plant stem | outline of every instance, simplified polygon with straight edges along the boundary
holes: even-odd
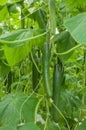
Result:
[[[86,48],[84,51],[84,65],[85,77],[85,82],[84,80],[85,87],[86,85]]]
[[[41,70],[39,69],[37,63],[36,63],[32,53],[31,51],[31,55],[32,61],[34,64],[39,74],[42,74]]]
[[[54,53],[59,56],[68,54],[69,53],[82,46],[80,45],[82,44],[80,44],[76,45],[76,46],[72,48],[67,51],[60,53]]]
[[[86,47],[84,50],[84,85],[86,88]],[[82,97],[82,103],[84,106],[84,94]]]
[[[58,113],[59,111],[59,113],[66,123],[66,124],[68,128],[68,130],[70,130],[70,126],[69,126],[68,122],[60,110],[53,102],[51,102],[53,106],[57,111]]]
[[[24,1],[22,0],[21,7],[21,28],[24,29],[25,27],[25,19],[23,13],[24,5]]]
[[[7,84],[7,92],[10,93],[11,91],[12,78],[12,71],[10,71],[7,76],[5,83],[6,86]]]

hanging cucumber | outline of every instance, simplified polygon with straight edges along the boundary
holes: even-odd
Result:
[[[51,93],[50,80],[49,67],[50,55],[50,51],[49,44],[50,43],[46,42],[43,48],[42,55],[43,69],[43,78],[44,82],[45,90],[47,94],[47,96],[51,97]]]
[[[59,60],[57,64],[55,65],[53,75],[53,101],[57,108],[58,107],[59,109],[60,97],[61,89],[64,78],[64,71],[63,66],[60,60]],[[58,113],[56,109],[54,107],[52,110],[53,114],[53,118],[55,122],[56,121],[57,123],[58,117]]]
[[[32,56],[33,58],[32,62],[33,60],[35,61],[33,62],[32,63],[32,84],[33,90],[37,92],[37,91],[39,87],[38,85],[39,83],[40,74],[37,69],[38,63],[38,56],[37,58],[36,54],[33,53],[32,55],[34,56]]]
[[[7,76],[5,83],[6,86],[7,84],[7,93],[11,93],[11,88],[13,75],[12,71],[10,71]]]

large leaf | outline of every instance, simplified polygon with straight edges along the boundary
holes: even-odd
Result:
[[[0,127],[0,130],[17,130],[16,127],[12,126],[8,126],[10,127]]]
[[[45,30],[35,29],[22,29],[15,31],[4,34],[3,33],[0,37],[0,43],[8,46],[13,48],[17,48],[16,47],[25,45],[29,43],[32,43],[32,45],[35,45],[41,42],[42,39],[43,41],[45,34],[46,36],[46,32],[42,32]],[[38,42],[36,44],[36,40],[40,42]]]
[[[75,129],[73,130],[85,130],[86,128],[86,118],[81,124],[80,126],[79,126]]]
[[[8,126],[17,125],[19,124],[21,117],[22,119],[22,120],[26,121],[24,122],[34,121],[34,117],[35,107],[38,101],[35,97],[30,97],[30,98],[22,93],[18,93],[12,94],[14,93],[10,94],[9,94],[3,98],[3,99],[0,103],[0,121],[2,124],[3,125],[7,125],[5,126],[9,125]],[[27,116],[26,118],[26,114],[27,112]]]
[[[14,126],[2,127],[0,127],[0,130],[40,130],[40,129],[36,124],[35,126],[34,122],[30,122],[30,123],[22,125],[18,127],[16,125]]]
[[[7,17],[8,19],[9,14],[8,16],[8,11],[7,6],[0,6],[0,15],[1,13],[0,18],[0,22],[6,19]]]
[[[7,3],[7,0],[0,0],[0,5],[3,5]]]
[[[33,122],[29,122],[31,123],[26,124],[19,128],[19,130],[40,130],[40,128],[38,128]]]
[[[17,130],[16,127],[17,126],[13,126],[9,127],[0,127],[0,130]]]
[[[35,110],[35,105],[36,107],[38,100],[34,97],[32,97],[26,101],[23,107],[21,112],[23,120],[24,118],[26,122],[29,122],[34,121],[34,116],[35,118],[34,114]]]
[[[4,46],[5,55],[9,65],[12,66],[13,66],[17,63],[18,63],[25,58],[28,53],[30,50],[30,46],[29,45],[25,45],[20,47],[15,48],[11,48],[6,46]]]
[[[40,9],[38,10],[36,10],[33,14],[31,11],[31,15],[28,16],[32,19],[33,19],[38,22],[39,27],[41,28],[45,28],[46,26],[46,19],[45,21],[46,17],[46,12],[45,14],[44,10]],[[31,9],[32,8],[28,9],[31,10]],[[27,11],[27,13],[28,13],[28,12]],[[40,20],[39,21],[39,19],[40,19]]]
[[[0,38],[0,43],[4,45],[4,50],[6,58],[10,66],[12,66],[19,62],[23,59],[24,59],[26,55],[30,52],[33,46],[35,46],[39,45],[41,47],[43,44],[45,40],[45,38],[46,32],[43,32],[43,30],[36,30],[32,29],[34,30],[30,29],[32,30],[28,29],[30,30],[26,29],[22,29],[22,30],[17,31],[1,35]]]
[[[49,119],[47,126],[47,130],[59,130],[58,125],[54,124],[56,123],[54,122],[50,120]]]
[[[65,31],[61,33],[54,36],[54,40],[53,38],[54,43],[56,43],[57,49],[57,53],[63,53],[74,47],[76,44],[75,40],[73,39],[68,31]],[[69,53],[65,55],[61,55],[60,57],[62,60],[66,60],[70,57],[72,53]]]
[[[66,20],[65,23],[64,23],[67,29],[71,34],[76,41],[81,44],[85,44],[86,46],[86,27],[85,29],[86,25],[86,13],[82,13],[84,14],[80,14],[71,18]]]

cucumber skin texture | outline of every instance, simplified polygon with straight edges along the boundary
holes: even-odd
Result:
[[[61,63],[59,63],[55,65],[53,75],[53,101],[55,105],[59,108],[60,98],[61,89],[64,78],[64,71],[63,67]],[[53,114],[53,118],[56,123],[58,120],[59,114],[55,108],[52,109]]]
[[[37,90],[35,90],[39,82],[40,75],[35,65],[34,64],[33,62],[32,65],[32,81],[33,91],[34,89],[37,93],[38,87]],[[34,53],[34,60],[37,65],[38,65],[38,59],[36,55]]]
[[[50,63],[49,65],[50,58],[50,54],[49,43],[46,42],[44,45],[42,52],[42,56],[43,68],[43,77],[45,90],[47,94],[48,97],[51,97],[52,95],[51,91],[50,80],[49,67]]]

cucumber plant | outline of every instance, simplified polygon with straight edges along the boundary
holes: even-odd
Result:
[[[43,73],[44,85],[47,95],[47,96],[51,97],[52,93],[51,92],[50,77],[49,67],[50,65],[50,47],[48,46],[50,46],[48,42],[47,41],[44,45],[43,49],[42,53],[43,51],[42,55],[43,67]]]
[[[74,1],[68,0],[11,0],[1,0],[0,3],[0,66],[0,130],[10,130],[15,129],[24,130],[28,129],[33,130],[33,129],[40,130],[81,130],[85,129],[82,119],[85,119],[86,113],[85,114],[86,108],[86,82],[85,84],[86,78],[86,63],[84,62],[83,49],[86,50],[85,43],[86,45],[86,28],[85,30],[86,22],[86,12],[85,14],[86,2],[83,0],[78,0]],[[7,80],[4,78],[8,78],[8,83],[3,83]],[[83,123],[80,127],[78,126],[81,121]],[[13,75],[9,75],[11,71],[12,71]],[[64,83],[64,74],[65,76],[65,86]]]
[[[61,90],[64,78],[64,68],[62,63],[59,59],[58,57],[58,62],[57,63],[54,67],[53,78],[53,95],[52,100],[53,98],[53,103],[55,104],[57,108],[59,108],[60,100]],[[58,122],[59,115],[60,114],[56,112],[58,111],[54,108],[52,108],[53,116],[54,121],[57,122]]]

